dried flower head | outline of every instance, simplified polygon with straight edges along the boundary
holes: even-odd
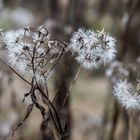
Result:
[[[50,39],[50,35],[46,27],[42,26],[41,26],[36,29],[30,28],[26,28],[14,31],[9,31],[5,32],[1,39],[5,45],[6,47],[7,60],[12,67],[16,68],[20,72],[24,74],[30,74],[33,76],[35,76],[38,81],[41,82],[41,81],[46,82],[54,64],[67,50],[65,46],[66,44],[55,41]]]
[[[140,96],[136,90],[135,89],[133,85],[126,80],[124,81],[121,80],[114,85],[113,93],[114,95],[122,105],[123,106],[127,109],[131,109],[129,108],[133,109],[138,110],[140,109]]]
[[[101,65],[104,65],[113,61],[115,57],[116,52],[115,45],[116,40],[112,37],[104,32],[104,30],[103,30],[100,32],[95,32],[92,30],[79,29],[78,31],[74,33],[71,39],[71,41],[69,45],[70,50],[75,54],[77,55],[76,60],[83,65],[84,68],[88,69],[92,69],[97,68]]]
[[[39,81],[46,81],[49,75],[53,69],[55,64],[55,62],[57,62],[61,56],[69,51],[73,52],[76,56],[76,60],[80,63],[81,63],[84,68],[89,69],[97,68],[102,65],[104,65],[113,61],[114,60],[116,51],[115,46],[115,39],[104,32],[104,30],[95,32],[92,30],[88,30],[80,29],[76,32],[74,33],[70,43],[68,46],[66,43],[62,43],[50,39],[50,35],[47,28],[45,26],[41,26],[36,29],[27,27],[26,28],[14,31],[7,31],[6,33],[2,33],[1,39],[3,44],[5,44],[7,52],[7,60],[11,66],[17,69],[22,73],[26,73],[31,74],[31,75],[36,77],[36,79],[40,79]]]
[[[115,62],[111,63],[106,71],[106,75],[109,79],[110,77],[110,80],[114,83],[120,79],[123,80],[127,78],[128,78],[129,74],[129,70],[128,72],[127,67],[126,69],[122,62],[117,61],[113,61]]]

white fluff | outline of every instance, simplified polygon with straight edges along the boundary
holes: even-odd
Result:
[[[123,106],[127,109],[131,109],[129,108],[133,109],[138,110],[140,109],[140,97],[136,91],[135,90],[132,84],[127,82],[127,80],[123,81],[121,80],[114,85],[113,93],[114,95],[122,105]]]
[[[116,53],[115,44],[116,40],[112,37],[104,32],[103,30],[100,32],[96,32],[92,30],[79,29],[78,31],[74,33],[70,41],[69,47],[72,52],[77,55],[76,60],[83,65],[84,68],[88,69],[92,69],[97,68],[101,65],[107,65],[105,64],[110,63],[114,60]]]

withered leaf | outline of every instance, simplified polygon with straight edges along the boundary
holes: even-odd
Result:
[[[29,116],[32,111],[34,104],[33,103],[29,105],[28,105],[27,109],[26,114],[23,120],[20,122],[19,123],[15,129],[14,130],[12,134],[12,138],[13,137],[16,130],[22,125],[23,125],[23,124]]]

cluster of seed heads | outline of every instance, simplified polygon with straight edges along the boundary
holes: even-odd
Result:
[[[50,33],[49,33],[47,28],[45,26],[41,26],[36,29],[31,28],[27,28],[21,29],[14,31],[8,31],[4,33],[3,34],[1,30],[1,42],[4,44],[7,56],[7,60],[11,66],[19,70],[19,72],[29,74],[36,77],[37,80],[41,82],[46,82],[55,65],[56,62],[60,60],[61,57],[65,54],[69,52],[73,52],[75,58],[84,68],[89,69],[99,68],[100,65],[110,63],[114,60],[116,52],[115,45],[115,39],[109,35],[104,32],[103,29],[100,33],[99,31],[96,32],[92,30],[79,29],[78,31],[74,33],[71,39],[69,44],[68,44],[64,42],[61,43],[57,41],[51,39]]]

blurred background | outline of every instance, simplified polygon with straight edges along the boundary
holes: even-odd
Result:
[[[89,28],[97,30],[104,30],[116,38],[117,42],[116,48],[118,49],[117,59],[125,64],[135,64],[140,54],[140,0],[0,0],[0,28],[7,30],[23,28],[29,26],[35,26],[46,25],[52,37],[56,40],[68,42],[74,31],[81,27]],[[111,82],[107,77],[105,73],[107,68],[103,66],[103,68],[91,71],[82,70],[77,81],[72,90],[64,108],[60,112],[64,113],[67,119],[68,127],[67,131],[69,135],[65,140],[128,140],[128,113],[118,105],[112,94],[112,86]],[[0,136],[0,140],[12,140],[11,133],[21,119],[23,119],[26,112],[26,108],[29,103],[28,98],[24,104],[22,104],[23,94],[28,92],[29,88],[25,83],[0,62]],[[55,100],[55,105],[58,110],[61,105],[66,93],[66,88],[67,90],[77,68],[76,61],[70,69],[67,75],[64,74],[64,70],[70,65],[72,60],[71,56],[66,56],[57,67],[49,83],[49,90],[52,95],[57,91],[60,96]],[[55,138],[47,138],[48,133],[51,133],[44,127],[40,113],[37,109],[34,109],[31,115],[26,121],[16,132],[13,138],[13,140],[55,140]],[[136,140],[140,140],[140,134],[138,126],[140,122],[139,115],[136,119],[135,135]],[[136,73],[131,74],[135,75]]]

